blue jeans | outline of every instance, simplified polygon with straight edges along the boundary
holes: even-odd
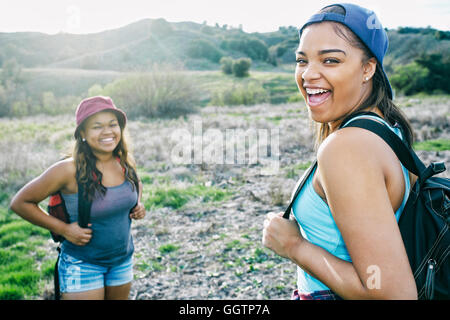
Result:
[[[105,267],[91,264],[75,258],[61,251],[61,254],[58,266],[59,271],[60,293],[71,293],[80,292],[102,288],[106,286],[119,286],[131,282],[133,278],[133,265],[132,256],[118,266],[110,267]]]

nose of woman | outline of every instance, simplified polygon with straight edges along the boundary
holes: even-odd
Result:
[[[304,69],[300,71],[301,75],[301,80],[302,78],[303,82],[311,82],[309,81],[320,79],[321,75],[317,67],[316,67],[314,63],[308,63],[305,67],[301,68]]]

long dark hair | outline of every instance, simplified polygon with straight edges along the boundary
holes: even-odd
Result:
[[[91,201],[95,198],[97,194],[104,195],[106,192],[106,188],[102,184],[102,173],[97,169],[96,164],[97,158],[96,158],[87,142],[83,142],[79,132],[84,130],[85,121],[76,131],[75,136],[76,141],[71,154],[74,160],[76,168],[76,177],[77,183],[83,184],[85,192],[83,196]],[[127,138],[124,134],[124,125],[121,120],[119,122],[121,137],[120,142],[113,151],[113,157],[118,158],[121,166],[125,169],[125,179],[132,183],[134,189],[138,187],[138,178],[135,165],[135,162],[128,150]]]
[[[383,75],[381,66],[379,61],[377,61],[376,70],[373,79],[373,85],[371,94],[360,106],[348,114],[345,115],[341,118],[343,119],[351,114],[364,110],[370,110],[376,107],[380,110],[387,122],[392,125],[398,124],[402,131],[403,136],[407,144],[411,146],[413,142],[414,133],[409,121],[402,111],[397,107],[389,97],[388,92],[388,86]],[[367,63],[374,56],[364,43],[348,28],[344,25],[337,22],[329,22],[333,24],[333,28],[337,35],[345,40],[353,46],[363,51],[363,64]],[[322,123],[317,125],[316,138],[316,148],[320,145],[331,132],[327,123]],[[331,12],[338,14],[345,15],[345,9],[339,5],[331,5],[320,10],[319,13]]]

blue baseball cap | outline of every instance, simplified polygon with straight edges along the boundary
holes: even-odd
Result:
[[[383,66],[383,59],[388,48],[388,36],[374,12],[354,4],[342,3],[325,6],[323,9],[332,6],[339,6],[344,9],[345,13],[344,14],[340,14],[332,12],[326,12],[315,14],[309,18],[305,24],[299,29],[299,36],[301,37],[303,29],[311,24],[326,21],[331,21],[341,23],[350,29],[353,33],[357,35],[360,39],[374,55],[382,69],[382,73],[384,77],[390,99],[393,99],[393,91]]]

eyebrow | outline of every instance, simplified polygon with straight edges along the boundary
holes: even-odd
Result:
[[[342,54],[346,55],[346,52],[342,50],[338,49],[327,49],[325,50],[321,50],[318,52],[320,56],[321,55],[331,53],[337,52],[344,53]],[[300,51],[295,52],[298,54],[300,54],[306,56],[307,56],[304,52]]]
[[[100,122],[97,121],[92,124],[100,124],[100,125],[104,123]],[[115,121],[119,121],[115,119],[112,119],[108,122],[110,123]]]

